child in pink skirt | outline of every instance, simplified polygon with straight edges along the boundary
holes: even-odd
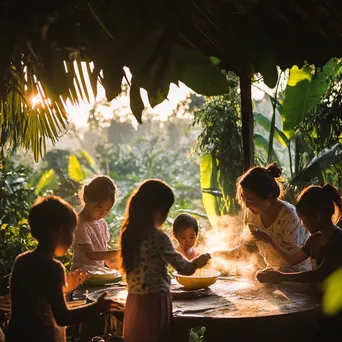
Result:
[[[124,329],[123,334],[124,342],[170,342],[172,313],[172,303],[170,293],[170,278],[168,274],[168,264],[171,264],[180,274],[189,275],[194,273],[196,269],[205,266],[210,258],[210,254],[202,254],[190,261],[186,260],[183,256],[175,251],[168,236],[159,229],[165,221],[169,211],[174,201],[174,196],[170,187],[162,181],[154,179],[149,179],[142,183],[133,193],[129,199],[120,238],[122,267],[127,276],[128,294],[124,316]]]

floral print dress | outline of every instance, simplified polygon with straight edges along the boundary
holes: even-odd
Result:
[[[153,228],[146,232],[145,237],[141,244],[139,256],[136,261],[135,268],[127,274],[128,295],[125,308],[123,328],[123,338],[124,342],[171,342],[172,302],[170,292],[171,279],[168,272],[168,265],[170,265],[179,272],[186,275],[190,275],[194,273],[196,266],[194,262],[185,259],[180,253],[176,252],[168,236],[159,229]]]
[[[295,252],[303,247],[310,234],[301,224],[300,220],[293,205],[285,201],[281,201],[282,206],[276,219],[269,227],[265,227],[262,222],[260,214],[253,214],[251,211],[247,210],[244,221],[245,225],[244,230],[244,235],[249,233],[248,223],[254,224],[271,235],[274,240],[285,249],[291,252]],[[258,249],[267,266],[285,272],[295,272],[311,270],[312,268],[311,261],[309,258],[300,264],[293,266],[287,265],[285,260],[278,254],[270,244],[262,241],[255,241],[254,243]]]

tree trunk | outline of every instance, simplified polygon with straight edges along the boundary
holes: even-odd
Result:
[[[253,131],[253,125],[254,123],[252,107],[251,86],[251,79],[247,73],[243,73],[240,77],[241,103],[242,130],[243,147],[244,161],[244,169],[245,171],[254,165],[254,154]]]

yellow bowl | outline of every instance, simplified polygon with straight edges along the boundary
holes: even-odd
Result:
[[[208,287],[216,282],[220,273],[218,271],[210,269],[198,269],[194,274],[190,276],[181,275],[176,271],[172,273],[175,277],[178,283],[182,285],[187,290],[192,290],[204,288]]]

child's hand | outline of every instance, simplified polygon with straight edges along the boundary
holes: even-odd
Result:
[[[123,305],[119,303],[114,301],[113,299],[107,298],[105,297],[109,295],[108,294],[106,291],[105,293],[101,295],[98,299],[96,304],[98,309],[101,311],[99,312],[120,312],[124,311],[124,307]]]
[[[113,269],[118,269],[119,264],[117,260],[113,258],[111,259],[109,259],[105,260],[106,265],[110,268]]]
[[[84,282],[87,277],[87,272],[80,270],[79,269],[69,273],[66,280],[67,284],[64,291],[65,292],[67,293],[72,291],[77,288],[80,284]]]
[[[275,285],[280,283],[282,280],[282,273],[278,271],[271,269],[267,269],[257,272],[256,276],[257,280],[261,283],[267,283]]]
[[[208,262],[211,257],[209,253],[205,253],[200,255],[196,258],[194,260],[196,267],[197,268],[201,268],[205,266]]]

